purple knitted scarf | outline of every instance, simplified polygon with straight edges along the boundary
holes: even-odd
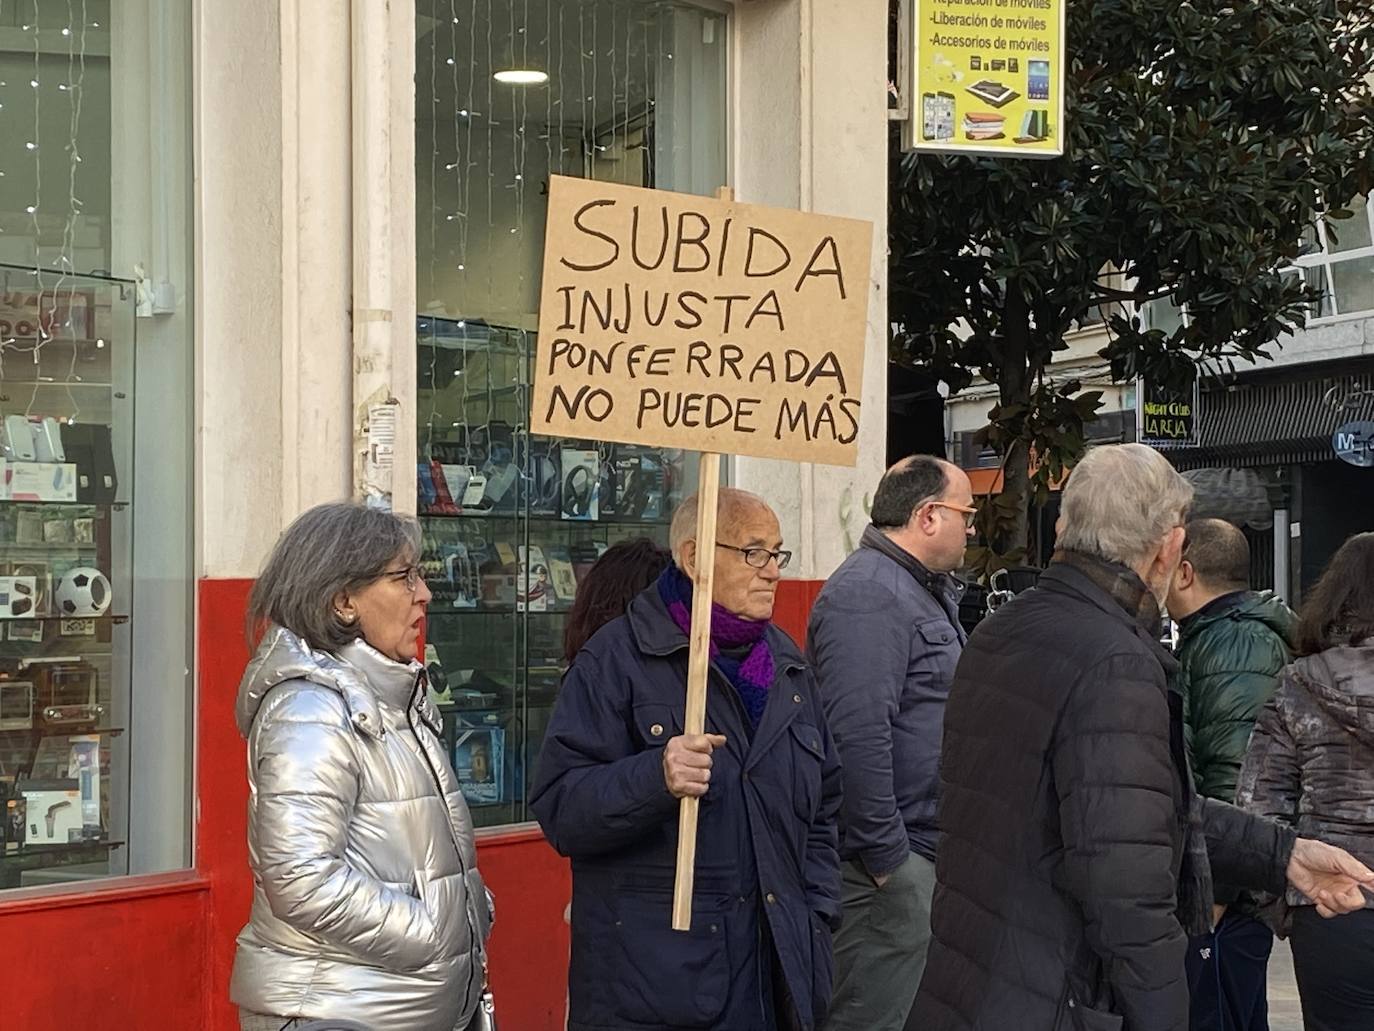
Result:
[[[711,620],[711,656],[720,670],[724,672],[739,693],[752,727],[758,729],[775,673],[774,659],[766,638],[769,622],[744,619],[713,602]],[[658,590],[674,623],[690,638],[693,585],[690,579],[674,565],[669,565],[658,580]],[[722,648],[734,651],[752,645],[742,660],[721,653]]]

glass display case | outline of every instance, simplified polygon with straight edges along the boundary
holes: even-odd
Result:
[[[124,730],[129,726],[132,478],[135,303],[132,283],[0,264],[0,623],[0,888],[58,883],[124,872],[128,824],[129,764]]]
[[[696,484],[696,454],[583,440],[558,440],[527,434],[535,333],[478,321],[423,317],[418,320],[419,516],[423,531],[422,568],[433,595],[427,624],[426,659],[445,719],[446,744],[478,827],[527,821],[526,790],[563,670],[563,631],[580,581],[602,552],[617,541],[644,536],[666,545],[671,511]]]
[[[480,827],[528,821],[525,795],[562,673],[562,637],[577,586],[599,554],[617,541],[642,535],[666,544],[671,510],[696,484],[696,455],[586,441],[533,438],[527,431],[550,176],[562,175],[711,196],[728,178],[728,13],[676,0],[569,0],[550,7],[498,0],[483,10],[492,32],[474,34],[462,12],[417,8],[415,157],[419,503],[427,581],[434,593],[427,630],[427,656],[441,694],[451,756]],[[513,86],[495,73],[519,68],[544,69],[546,82]]]

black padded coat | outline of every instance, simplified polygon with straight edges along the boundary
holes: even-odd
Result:
[[[1187,1031],[1188,991],[1184,975],[1185,932],[1181,915],[1192,925],[1210,899],[1207,869],[1227,882],[1273,890],[1281,886],[1295,834],[1193,793],[1184,750],[1181,699],[1166,686],[1174,661],[1142,625],[1080,568],[1057,562],[1027,591],[977,627],[959,665],[947,707],[942,759],[939,851],[929,959],[910,1026],[933,1031]],[[1179,883],[1192,886],[1182,913]]]

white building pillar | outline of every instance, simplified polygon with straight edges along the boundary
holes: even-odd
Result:
[[[380,4],[372,0],[353,0],[352,64],[353,372],[352,404],[353,482],[354,496],[401,511],[416,511],[415,313],[414,98],[415,11],[413,0]],[[373,419],[386,415],[395,433],[386,441],[380,440]]]
[[[788,574],[807,579],[824,579],[856,544],[867,520],[864,504],[885,468],[887,355],[886,298],[887,131],[886,88],[888,14],[886,0],[851,0],[843,5],[819,0],[787,0],[783,2],[736,5],[734,179],[739,200],[869,220],[874,230],[858,465],[852,469],[747,458],[733,461],[733,483],[764,496],[778,510],[784,534],[800,560]]]
[[[198,55],[196,129],[198,412],[198,506],[202,577],[253,577],[282,528],[301,511],[317,503],[355,496],[354,433],[366,427],[354,414],[375,396],[402,400],[396,423],[394,493],[398,510],[413,510],[415,448],[413,106],[414,4],[409,0],[344,4],[331,0],[246,0],[228,7],[202,7],[196,29]],[[279,32],[263,40],[261,25],[276,24]]]

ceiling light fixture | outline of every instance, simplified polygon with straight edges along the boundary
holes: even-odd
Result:
[[[550,79],[546,72],[530,69],[509,69],[496,72],[493,78],[498,82],[508,85],[528,86],[546,84]]]

